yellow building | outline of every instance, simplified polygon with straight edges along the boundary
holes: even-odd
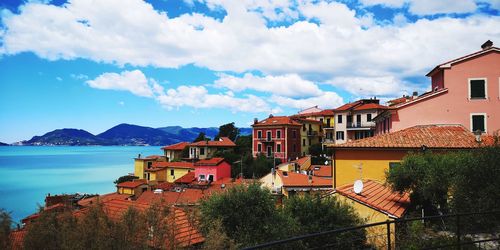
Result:
[[[310,146],[317,144],[321,144],[322,136],[323,135],[322,128],[322,123],[319,121],[308,119],[296,118],[295,121],[299,122],[302,126],[300,132],[301,137],[300,141],[301,145],[301,156],[305,156],[310,154]]]
[[[353,183],[342,186],[337,189],[335,195],[339,200],[352,206],[361,218],[365,219],[367,224],[395,220],[403,217],[410,203],[409,194],[407,193],[399,194],[398,192],[394,192],[388,187],[379,182],[371,180],[363,180],[363,187],[360,192],[356,193],[353,188]],[[375,246],[380,249],[386,248],[387,244],[387,225],[381,225],[367,228],[367,233],[368,243]],[[390,226],[390,235],[392,248],[397,244],[395,234],[397,228],[393,222]]]
[[[191,162],[164,162],[153,162],[152,167],[145,170],[148,182],[151,184],[155,184],[159,182],[167,182],[172,183],[186,174],[194,170],[194,164]]]
[[[117,184],[117,193],[120,194],[133,195],[137,197],[145,191],[147,191],[148,186],[145,182],[141,181],[126,181],[128,182],[124,182]]]
[[[150,179],[147,172],[144,171],[153,167],[153,162],[164,161],[164,157],[156,155],[148,156],[143,158],[140,154],[137,158],[134,158],[134,176],[138,177],[140,179],[146,179],[146,180]]]
[[[361,178],[366,179],[373,179],[381,182],[385,182],[385,174],[392,166],[397,166],[402,159],[410,152],[421,152],[426,150],[430,150],[434,152],[445,152],[457,150],[468,150],[479,147],[481,144],[476,141],[476,137],[464,127],[460,125],[421,125],[390,133],[353,141],[342,144],[335,145],[331,144],[327,146],[333,149],[332,155],[333,161],[333,180],[334,188],[347,184],[351,184],[356,180]]]
[[[305,111],[293,116],[296,117],[304,118],[306,119],[319,121],[321,123],[322,131],[322,143],[334,143],[334,132],[335,126],[334,113],[334,109],[326,109],[324,110],[310,110],[310,112]]]

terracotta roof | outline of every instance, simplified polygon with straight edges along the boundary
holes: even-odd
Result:
[[[309,176],[305,174],[301,174],[289,171],[289,172],[284,171],[280,170],[277,170],[277,173],[280,177],[282,181],[283,187],[326,187],[333,188],[332,180],[321,178],[314,176],[312,176],[312,182],[309,182]],[[286,172],[286,175],[283,173]]]
[[[176,245],[182,247],[186,247],[204,242],[205,239],[201,233],[197,229],[198,221],[190,218],[184,210],[180,208],[172,208],[173,212],[172,210],[171,214],[174,215],[168,218],[169,224],[171,224],[173,219],[175,234],[174,238],[175,238]]]
[[[184,184],[188,184],[191,183],[196,180],[195,176],[195,172],[189,172],[187,173],[181,177],[175,180],[174,183]]]
[[[130,197],[132,195],[120,194],[119,194],[115,192],[112,193],[111,193],[100,195],[95,196],[88,198],[83,199],[78,201],[78,205],[85,207],[90,205],[93,204],[98,201],[101,202],[105,202],[113,199],[124,200]]]
[[[116,185],[117,187],[130,188],[136,188],[142,185],[145,185],[145,183],[141,181],[125,181],[127,182],[123,182]]]
[[[189,146],[198,146],[217,147],[235,147],[236,145],[234,142],[227,137],[222,137],[218,139],[220,140],[208,141],[200,141],[189,144]]]
[[[109,200],[107,201],[102,203],[104,211],[108,217],[112,220],[116,221],[120,220],[123,215],[129,208],[133,208],[138,210],[139,212],[143,212],[147,209],[148,209],[151,204],[148,204],[136,202],[128,200]]]
[[[330,145],[330,147],[337,148],[413,148],[411,149],[420,148],[425,145],[428,148],[447,148],[451,149],[464,148],[476,148],[480,145],[475,141],[475,136],[464,127],[460,125],[419,125],[391,133],[376,135],[376,136],[348,142],[343,144],[334,145]],[[489,136],[485,136],[482,145],[489,145],[492,141]]]
[[[405,102],[400,102],[402,103],[395,104],[388,108],[396,109],[410,105],[421,101],[426,100],[432,97],[440,95],[449,91],[448,90],[447,88],[442,88],[435,91],[430,91],[423,94],[417,97],[412,99]]]
[[[400,218],[405,212],[410,203],[409,193],[400,194],[391,190],[391,188],[372,180],[364,180],[362,192],[359,194],[354,193],[353,184],[346,185],[338,188],[336,191],[340,194],[358,202],[367,206],[373,208],[390,216],[396,218]]]
[[[333,110],[336,112],[341,111],[345,111],[350,109],[354,107],[360,103],[360,101],[355,101],[357,102],[348,103],[341,106]]]
[[[185,147],[189,145],[189,142],[180,142],[178,143],[162,147],[161,149],[163,150],[167,150],[182,151]]]
[[[157,168],[165,168],[169,167],[176,168],[190,169],[194,169],[194,167],[193,162],[187,162],[181,161],[183,162],[153,162],[152,167]]]
[[[463,56],[449,61],[438,65],[434,68],[428,73],[427,72],[426,76],[430,76],[434,74],[438,69],[447,68],[451,67],[452,65],[468,59],[469,59],[485,54],[492,52],[500,52],[500,49],[496,47],[490,47],[490,48],[482,50]]]
[[[202,189],[186,188],[178,187],[175,189],[167,190],[161,193],[155,193],[152,191],[147,191],[142,193],[140,197],[138,197],[136,201],[140,203],[148,204],[152,204],[155,202],[160,202],[164,205],[169,205],[167,206],[176,205],[197,204],[205,195]]]
[[[300,123],[316,123],[320,124],[321,122],[322,121],[312,119],[300,118],[292,118],[296,121]]]
[[[313,172],[313,175],[319,177],[332,177],[332,168],[331,166],[319,165],[312,165],[311,168]]]
[[[224,158],[212,158],[210,159],[204,159],[200,160],[193,165],[197,166],[217,166],[223,162],[224,160]]]
[[[332,109],[326,109],[318,112],[302,113],[301,113],[290,116],[292,117],[310,117],[327,116],[333,116],[334,114],[334,110]]]
[[[353,111],[354,110],[358,111],[361,110],[378,109],[386,109],[389,107],[374,103],[366,103],[368,104],[364,104],[354,107]]]
[[[304,156],[304,157],[291,161],[296,163],[300,166],[301,166],[309,161],[311,161],[311,156]]]
[[[11,249],[14,250],[19,250],[24,249],[23,244],[24,238],[27,232],[27,230],[26,229],[23,229],[19,230],[15,230],[10,232]]]
[[[274,116],[265,119],[257,123],[252,125],[252,127],[271,126],[281,126],[285,125],[296,126],[301,126],[301,124],[296,121],[294,121],[291,117],[285,116]]]

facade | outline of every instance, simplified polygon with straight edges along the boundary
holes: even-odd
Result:
[[[190,144],[187,142],[181,142],[179,143],[178,143],[167,146],[160,148],[165,151],[164,152],[166,160],[170,162],[170,161],[179,160],[182,158],[182,150]]]
[[[202,141],[196,142],[189,144],[189,159],[205,159],[213,157],[214,153],[220,150],[232,150],[237,145],[227,137],[222,137],[218,140],[210,141]]]
[[[474,134],[470,132],[464,127],[460,125],[423,125],[409,128],[391,133],[383,134],[372,137],[337,145],[331,145],[333,152],[333,180],[334,188],[345,185],[351,184],[360,179],[370,179],[381,182],[385,182],[385,172],[390,170],[391,167],[398,165],[401,160],[410,152],[416,152],[428,150],[432,150],[435,152],[444,152],[456,150],[469,150],[494,143],[492,136],[483,136],[479,142]]]
[[[139,196],[145,191],[147,190],[148,186],[145,182],[141,181],[126,181],[128,182],[124,182],[117,184],[117,193],[120,194],[130,195]]]
[[[261,186],[266,188],[270,190],[273,194],[282,195],[286,197],[297,194],[309,194],[323,192],[327,192],[332,190],[332,186],[331,179],[325,179],[318,177],[301,173],[297,173],[292,171],[275,170],[258,180],[262,183]]]
[[[254,157],[256,157],[261,154],[271,158],[276,158],[281,160],[281,162],[287,162],[300,156],[301,154],[301,131],[302,125],[296,121],[289,117],[283,116],[273,116],[271,114],[268,118],[259,122],[256,118],[252,127],[252,153]]]
[[[144,171],[153,168],[153,163],[159,161],[164,161],[164,157],[155,155],[144,157],[143,159],[140,154],[137,158],[134,158],[134,176],[138,177],[140,179],[149,179],[148,174]]]
[[[379,99],[363,99],[350,103],[346,104],[334,110],[335,114],[335,144],[341,144],[349,141],[361,139],[373,136],[375,132],[375,122],[371,120],[388,108],[387,107],[379,104]]]
[[[335,126],[334,117],[334,110],[332,109],[327,109],[318,111],[314,112],[304,113],[299,113],[293,116],[294,117],[302,118],[310,120],[315,120],[320,122],[321,123],[322,131],[322,138],[321,142],[324,143],[334,143],[334,124]]]
[[[194,164],[191,162],[153,162],[152,167],[145,170],[146,175],[146,179],[151,183],[156,182],[156,183],[160,182],[164,182],[173,183],[177,179],[194,170]]]
[[[205,181],[212,182],[220,180],[224,178],[231,178],[231,165],[222,158],[213,158],[211,159],[205,159],[199,161],[194,164],[195,168],[195,178],[199,181]]]
[[[301,124],[300,134],[301,152],[302,156],[310,155],[310,146],[317,144],[321,144],[323,132],[322,127],[322,123],[319,121],[310,119],[292,118],[296,121]]]
[[[377,134],[397,131],[417,125],[438,124],[460,124],[470,131],[479,130],[490,135],[500,129],[500,70],[500,49],[484,43],[483,50],[474,53],[439,65],[426,75],[431,78],[432,90],[409,101],[395,105],[374,119],[377,123]]]

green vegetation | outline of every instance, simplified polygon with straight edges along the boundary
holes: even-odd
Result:
[[[118,178],[118,179],[114,181],[114,184],[117,184],[129,181],[132,181],[139,178],[136,176],[128,175],[124,175],[126,176],[122,176]]]
[[[3,209],[0,208],[0,249],[10,249],[10,243],[9,236],[11,231],[12,221],[10,214]]]
[[[200,132],[198,136],[197,136],[193,142],[196,142],[209,140],[209,138],[207,138],[204,132]]]
[[[316,197],[307,196],[303,197],[294,197],[285,202],[284,208],[277,206],[275,200],[268,190],[262,189],[255,183],[248,186],[237,186],[224,193],[213,195],[201,204],[201,221],[203,230],[207,234],[213,234],[214,224],[219,227],[218,231],[221,235],[226,236],[239,247],[256,245],[257,244],[300,235],[361,224],[363,221],[357,217],[352,208],[339,202],[333,198],[320,199]],[[330,237],[295,243],[288,247],[294,248],[309,248],[328,243],[336,243],[343,247],[362,246],[366,240],[365,233],[362,231],[353,233],[340,235],[342,239],[335,237]]]
[[[217,140],[222,137],[227,137],[234,142],[240,133],[238,128],[236,127],[235,126],[233,121],[232,123],[230,123],[222,125],[219,127],[219,131],[216,137],[215,136],[215,140]]]

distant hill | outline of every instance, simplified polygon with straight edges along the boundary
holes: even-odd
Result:
[[[31,139],[27,141],[22,142],[23,145],[108,145],[107,141],[97,137],[94,135],[84,130],[78,129],[68,129],[58,129],[47,133],[41,136],[35,136]]]
[[[10,145],[6,143],[0,142],[0,146],[10,146]]]
[[[160,146],[172,144],[183,141],[191,142],[197,137],[200,132],[205,133],[207,137],[214,138],[218,132],[218,128],[213,127],[205,128],[199,128],[195,127],[189,128],[185,128],[178,126],[171,126],[158,128],[154,128],[128,124],[119,124],[98,135],[94,135],[84,130],[78,129],[58,129],[40,136],[34,136],[31,140],[23,141],[15,144],[24,145],[113,145],[145,145]],[[251,134],[251,128],[240,128],[241,135],[247,135]]]

